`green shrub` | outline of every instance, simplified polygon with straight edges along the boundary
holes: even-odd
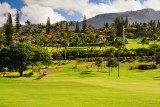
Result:
[[[111,58],[108,62],[107,67],[117,67],[118,65],[118,61],[113,58]]]
[[[157,66],[155,65],[139,65],[138,68],[140,70],[144,70],[153,69],[157,69]]]
[[[31,76],[35,74],[32,72],[29,73],[30,77]]]

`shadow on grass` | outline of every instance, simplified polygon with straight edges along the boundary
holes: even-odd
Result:
[[[132,60],[130,61],[127,62],[130,63],[135,62]]]
[[[154,80],[160,80],[160,76],[158,77],[153,77]]]
[[[107,71],[98,71],[101,73],[110,73]]]
[[[15,76],[4,76],[4,78],[19,78],[21,77],[17,75]],[[29,78],[33,76],[25,75],[25,76],[21,76],[24,77]]]
[[[91,74],[92,71],[83,71],[85,72],[81,72],[81,74]]]
[[[96,75],[91,72],[93,71],[84,71],[80,73],[80,76],[83,77],[94,77]]]
[[[3,78],[20,78],[20,76],[6,76]]]
[[[145,72],[145,70],[139,70],[136,72]]]

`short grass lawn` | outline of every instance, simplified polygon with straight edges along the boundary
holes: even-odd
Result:
[[[160,107],[160,69],[152,70],[141,71],[137,70],[129,70],[129,67],[137,64],[137,62],[120,64],[120,78],[117,77],[117,67],[112,70],[110,78],[108,72],[108,68],[104,68],[99,72],[97,72],[97,67],[92,63],[82,63],[78,64],[77,69],[73,69],[75,63],[73,60],[70,64],[58,66],[59,65],[52,65],[50,71],[48,71],[48,75],[40,80],[34,80],[36,77],[7,78],[0,77],[0,107]]]

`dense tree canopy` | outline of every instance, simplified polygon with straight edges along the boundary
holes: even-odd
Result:
[[[13,42],[13,28],[12,17],[10,13],[8,13],[8,16],[7,21],[4,27],[5,27],[6,43],[7,47],[8,46],[12,44]]]
[[[27,68],[29,65],[33,65],[37,62],[42,62],[44,64],[50,64],[51,62],[51,58],[47,51],[44,49],[36,45],[25,43],[19,43],[17,44],[11,45],[10,47],[4,48],[0,51],[0,61],[1,59],[0,65],[6,67],[11,66],[13,70],[14,69],[17,70],[20,74],[20,76],[23,76],[23,71],[27,70]]]
[[[21,27],[20,23],[19,12],[17,10],[16,19],[16,32],[19,32],[20,30],[20,25]]]
[[[51,26],[50,22],[50,18],[48,16],[46,27],[46,33],[49,34],[50,32]]]
[[[85,15],[82,23],[82,31],[85,32],[86,32],[87,26],[87,22],[86,17]]]

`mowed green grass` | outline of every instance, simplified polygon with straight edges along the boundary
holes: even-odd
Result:
[[[140,43],[141,39],[128,39],[127,38],[128,44],[126,44],[126,48],[128,49],[132,49],[143,48],[143,45],[141,44]],[[47,52],[51,52],[51,53],[56,51],[56,47],[47,47],[45,48],[49,51]],[[91,47],[97,50],[102,50],[102,48],[99,47],[101,46],[90,46],[91,49]],[[150,45],[155,43],[153,41],[149,41],[149,45],[145,45],[144,44],[144,48],[148,48],[149,46]],[[81,47],[77,47],[78,49],[83,50],[87,50],[87,46],[83,46]],[[103,47],[103,51],[105,49],[116,48],[112,46],[106,46],[104,49]],[[74,47],[67,47],[68,50],[77,49]],[[63,49],[64,51],[64,47],[59,47],[61,52]],[[156,44],[160,45],[160,42],[156,42]]]
[[[102,68],[101,72],[97,72],[97,67],[92,63],[82,63],[78,64],[78,67],[75,72],[73,68],[75,64],[73,60],[70,64],[66,65],[59,66],[55,65],[51,66],[51,70],[50,70],[48,75],[40,80],[33,80],[37,77],[24,78],[26,77],[16,78],[0,78],[0,107],[160,107],[160,69],[154,70],[138,71],[140,70],[129,70],[129,67],[138,64],[138,62],[120,64],[121,68],[120,69],[120,78],[117,77],[117,68],[114,68],[109,78],[108,73],[108,68]],[[86,71],[92,71],[88,73],[90,74],[81,73]],[[88,69],[85,67],[88,66]]]

